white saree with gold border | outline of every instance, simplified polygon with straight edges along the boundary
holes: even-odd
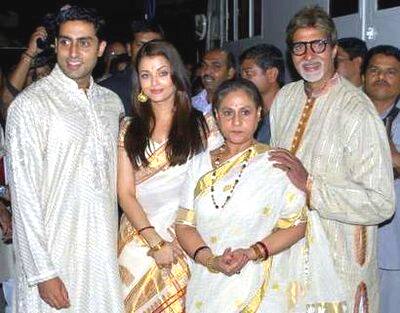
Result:
[[[243,171],[229,201],[224,208],[216,209],[211,196],[211,186],[214,180],[212,176],[213,170],[209,153],[204,153],[194,158],[191,162],[176,222],[196,227],[204,240],[211,248],[214,254],[222,254],[226,248],[246,248],[278,229],[291,227],[308,220],[306,239],[301,240],[290,248],[261,263],[250,262],[241,270],[240,274],[229,277],[221,273],[215,274],[209,272],[206,267],[195,263],[190,264],[191,277],[187,288],[186,309],[187,313],[242,312],[316,312],[320,313],[331,312],[345,312],[343,293],[332,264],[327,242],[325,236],[314,237],[316,227],[322,234],[317,216],[309,213],[305,208],[305,194],[291,184],[285,172],[273,167],[268,158],[268,145],[256,144],[250,149],[236,155],[219,166],[216,170],[214,186],[214,197],[217,204],[223,204],[241,170],[244,161],[250,159]]]
[[[156,313],[160,312],[176,313],[185,312],[184,296],[189,275],[189,271],[186,261],[182,259],[168,272],[157,267],[154,259],[148,256],[149,247],[142,237],[137,232],[124,214],[121,219],[119,238],[118,253],[119,268],[122,281],[125,311],[131,313]],[[151,141],[146,152],[148,156],[149,166],[140,168],[135,174],[137,199],[143,208],[151,224],[164,240],[172,241],[174,239],[173,228],[176,213],[179,207],[179,197],[188,167],[188,163],[170,168],[165,151],[165,145]],[[214,147],[219,145],[222,141],[222,137],[214,126],[212,116],[205,116],[211,132],[208,139],[208,144]],[[126,119],[120,134],[120,145],[123,144],[123,138],[130,119]]]

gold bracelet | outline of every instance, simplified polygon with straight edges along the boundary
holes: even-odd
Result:
[[[256,259],[253,261],[256,263],[258,263],[262,261],[264,257],[262,252],[260,248],[257,244],[253,244],[250,248],[252,248],[256,255]]]
[[[155,252],[161,250],[163,246],[164,247],[166,245],[166,241],[162,240],[155,245],[151,247],[150,245],[150,251]]]
[[[36,57],[30,54],[26,51],[25,50],[22,54],[27,56],[28,57],[33,60],[33,59]]]
[[[206,260],[205,265],[209,272],[214,273],[218,273],[220,272],[216,269],[215,268],[213,263],[214,261],[217,257],[218,256],[211,256]]]

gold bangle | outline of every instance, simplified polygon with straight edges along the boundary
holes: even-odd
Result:
[[[262,252],[260,248],[257,244],[253,244],[250,248],[252,248],[256,255],[256,259],[253,261],[256,263],[258,263],[262,261],[264,257]]]
[[[216,269],[215,268],[213,263],[214,261],[217,257],[218,256],[211,256],[206,260],[205,265],[209,272],[214,273],[218,273],[220,272]]]
[[[166,241],[162,240],[161,241],[157,243],[157,244],[152,247],[150,245],[150,251],[155,252],[161,250],[163,246],[164,247],[166,245]]]

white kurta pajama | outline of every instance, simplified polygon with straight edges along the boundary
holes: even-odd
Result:
[[[7,145],[10,156],[9,173],[14,220],[14,240],[17,263],[16,273],[17,279],[17,313],[38,313],[57,312],[39,298],[37,284],[57,276],[61,278],[68,291],[71,307],[62,312],[108,312],[122,312],[122,301],[117,266],[117,218],[116,173],[117,140],[120,116],[123,112],[122,103],[114,93],[91,82],[89,89],[84,92],[56,66],[50,75],[27,88],[13,102],[10,108],[7,123]]]
[[[336,268],[347,290],[347,301],[349,312],[378,313],[379,295],[376,252],[377,224],[391,217],[394,211],[393,176],[389,146],[384,126],[370,100],[360,91],[343,78],[338,77],[328,91],[317,98],[298,150],[296,154],[313,178],[310,202],[311,209],[316,210],[320,216],[329,240]],[[279,93],[271,109],[271,146],[290,149],[306,99],[303,80],[285,86]]]

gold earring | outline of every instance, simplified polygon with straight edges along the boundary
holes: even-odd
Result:
[[[142,92],[144,91],[141,91],[137,96],[137,100],[142,103],[145,103],[148,99],[147,95]]]

